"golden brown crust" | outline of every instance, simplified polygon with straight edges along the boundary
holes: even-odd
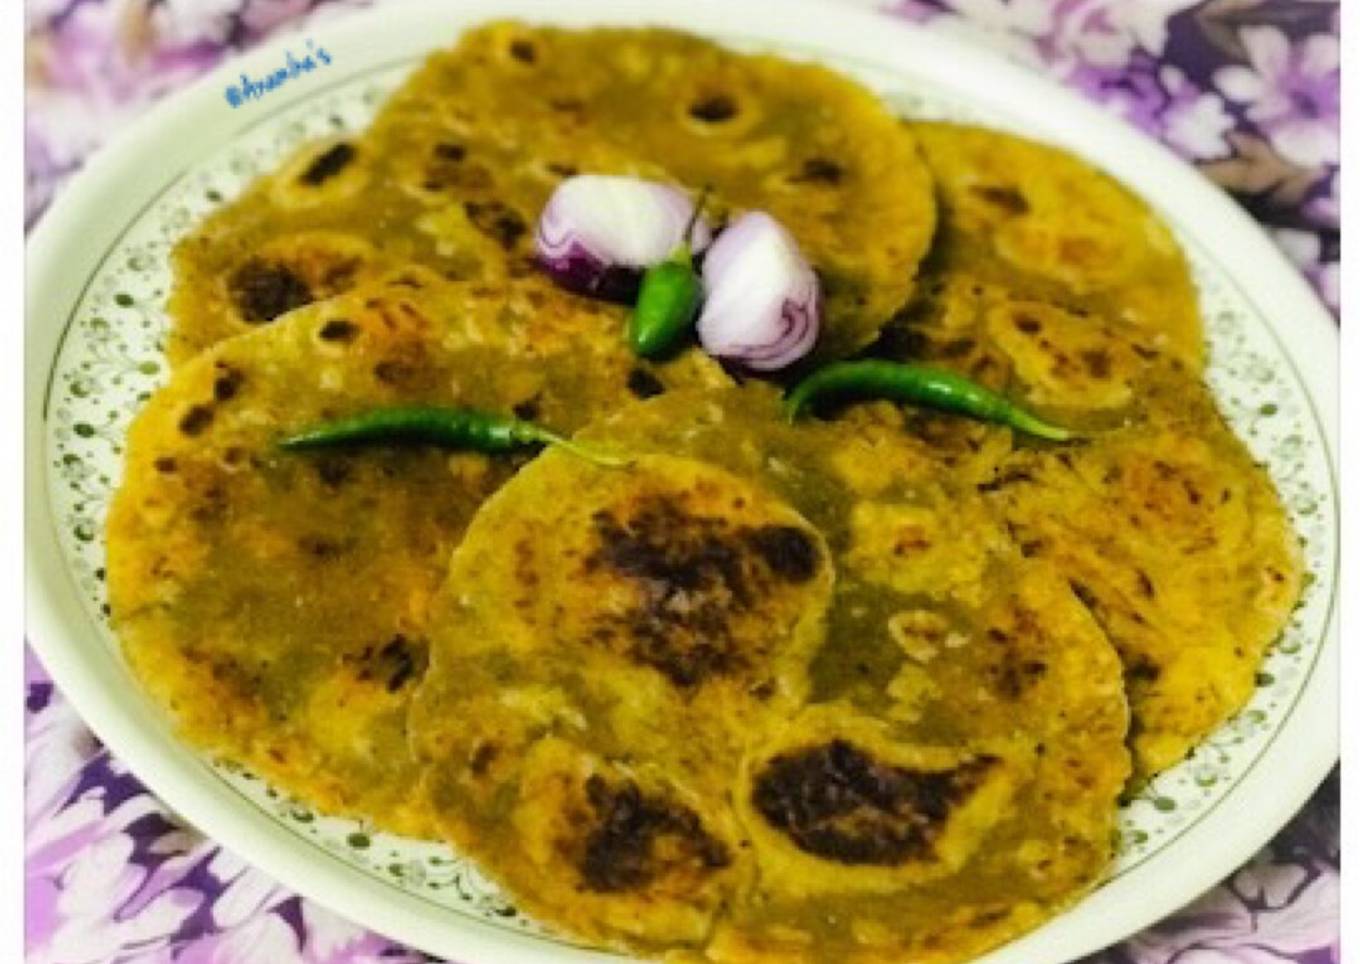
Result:
[[[1174,764],[1248,700],[1264,651],[1279,633],[1298,594],[1302,569],[1298,546],[1270,480],[1225,425],[1201,376],[1201,327],[1186,265],[1166,229],[1142,202],[1068,153],[998,132],[947,124],[914,124],[941,192],[941,233],[915,300],[892,324],[877,349],[892,358],[927,361],[966,373],[1060,424],[1088,433],[1090,441],[1055,448],[1016,441],[979,486],[1028,553],[1055,562],[1092,610],[1121,653],[1133,712],[1133,745],[1140,772],[1151,775]],[[1060,256],[1068,246],[1078,258],[1069,263]],[[970,431],[956,418],[952,433]]]
[[[1260,661],[1283,628],[1301,590],[1302,552],[1270,479],[1222,421],[1205,387],[1196,379],[1166,371],[1139,382],[1139,413],[1124,427],[1105,432],[1071,451],[1020,451],[1001,468],[993,498],[1027,551],[1057,564],[1120,650],[1134,718],[1132,743],[1139,772],[1150,776],[1179,762],[1196,744],[1241,708],[1253,694]]]
[[[496,282],[534,273],[532,228],[554,187],[570,173],[627,173],[679,184],[694,191],[711,186],[710,213],[718,222],[746,208],[767,210],[787,226],[820,274],[827,303],[819,357],[844,355],[864,345],[906,300],[935,227],[933,194],[912,137],[867,90],[823,68],[771,57],[737,54],[690,35],[662,30],[564,30],[498,22],[469,32],[453,50],[434,54],[385,104],[370,130],[357,137],[311,145],[208,220],[178,246],[171,310],[175,326],[172,360],[177,363],[222,337],[247,330],[253,322],[223,292],[232,277],[256,260],[271,261],[267,249],[298,233],[326,232],[369,245],[386,264],[419,263],[451,278]],[[274,303],[305,297],[305,278],[293,285],[276,280]],[[341,148],[350,151],[341,165],[330,161]]]
[[[548,923],[609,946],[711,960],[891,960],[932,947],[950,961],[993,945],[1060,909],[1094,883],[1110,859],[1115,800],[1128,774],[1127,717],[1117,656],[1089,614],[1048,564],[1023,559],[997,520],[930,443],[872,416],[788,425],[767,386],[680,393],[637,404],[592,425],[578,437],[636,458],[630,469],[601,469],[559,452],[544,455],[489,501],[457,553],[441,597],[431,665],[413,706],[412,731],[439,826]],[[628,801],[634,838],[621,861],[636,887],[597,888],[581,854],[598,845],[605,803],[585,805],[595,772]],[[865,507],[929,520],[937,541],[882,539]],[[682,649],[702,641],[720,654],[677,673],[668,661],[651,659],[656,642]],[[671,854],[691,883],[682,897],[667,888],[680,877],[644,870],[657,853]],[[893,569],[917,553],[931,560],[907,586],[899,585]],[[546,752],[578,776],[543,781],[536,762]],[[657,827],[685,830],[686,842],[656,840]],[[694,817],[665,816],[679,799]]]
[[[820,67],[728,52],[696,37],[660,30],[566,31],[505,22],[486,25],[428,61],[385,106],[369,132],[306,146],[178,246],[170,355],[178,374],[138,418],[108,528],[112,613],[132,667],[193,743],[254,769],[323,810],[363,816],[395,832],[440,835],[485,867],[529,913],[590,943],[687,962],[951,962],[973,957],[1049,919],[1091,888],[1111,861],[1115,800],[1135,763],[1146,774],[1173,764],[1250,696],[1256,667],[1299,593],[1299,551],[1271,483],[1222,422],[1202,381],[1203,337],[1187,266],[1168,229],[1140,200],[1069,153],[980,128],[895,122],[868,92]],[[786,223],[818,270],[827,300],[818,360],[852,353],[879,335],[878,354],[948,365],[1089,436],[1069,446],[1036,445],[1001,428],[878,402],[848,406],[828,422],[785,423],[769,386],[737,387],[695,350],[661,366],[633,360],[620,337],[623,310],[562,294],[532,264],[532,222],[556,183],[575,172],[631,173],[712,191],[715,220],[760,207]],[[463,404],[533,419],[634,459],[626,469],[603,468],[558,450],[529,461],[408,449],[285,457],[273,444],[286,431],[376,405]]]
[[[1204,359],[1204,336],[1198,312],[1196,290],[1184,256],[1169,229],[1147,205],[1121,185],[1067,151],[995,130],[945,123],[911,123],[936,184],[940,206],[940,228],[922,284],[961,273],[981,282],[1003,285],[1013,296],[1096,314],[1131,333],[1143,348],[1175,357],[1193,372],[1201,370]]]
[[[725,375],[699,355],[656,366],[635,360],[621,341],[581,358],[581,335],[616,329],[620,314],[537,283],[491,289],[451,285],[406,268],[336,298],[302,308],[248,335],[227,340],[185,364],[138,416],[129,435],[125,471],[108,520],[109,589],[114,621],[134,670],[191,741],[229,759],[250,765],[323,810],[359,814],[400,832],[429,832],[411,800],[415,774],[406,751],[406,703],[425,666],[428,605],[444,574],[447,559],[479,505],[529,456],[495,456],[411,446],[288,455],[274,445],[283,434],[378,406],[414,403],[467,405],[505,414],[528,411],[563,432],[633,396],[628,383],[640,369],[659,386],[724,383]]]

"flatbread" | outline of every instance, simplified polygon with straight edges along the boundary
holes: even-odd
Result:
[[[439,830],[504,884],[524,908],[573,937],[679,961],[961,960],[1035,925],[1093,885],[1110,860],[1116,798],[1128,773],[1127,717],[1117,656],[1089,614],[1049,564],[1024,558],[982,501],[924,441],[864,411],[835,423],[786,424],[768,386],[678,393],[631,406],[577,436],[636,458],[628,469],[604,469],[556,451],[541,456],[485,506],[457,551],[432,622],[431,664],[413,705],[410,728]]]
[[[1028,553],[1055,562],[1121,652],[1133,718],[1131,741],[1139,774],[1151,776],[1181,761],[1195,746],[1245,705],[1254,693],[1261,660],[1283,629],[1300,594],[1304,569],[1301,548],[1270,478],[1222,420],[1208,391],[1196,377],[1160,370],[1137,385],[1137,411],[1124,426],[1101,433],[1086,444],[1069,449],[1025,450],[1001,465],[991,497]]]
[[[571,457],[543,456],[480,512],[454,560],[436,625],[433,671],[412,709],[412,732],[425,754],[438,760],[427,781],[441,830],[461,849],[493,868],[529,909],[594,941],[660,947],[702,939],[712,915],[749,871],[737,827],[723,797],[741,754],[744,734],[790,712],[806,698],[806,666],[819,641],[832,582],[828,551],[819,534],[796,512],[746,481],[691,459],[649,454],[627,470],[597,471]]]
[[[225,341],[180,368],[139,414],[130,432],[123,480],[112,504],[107,529],[109,590],[114,624],[135,674],[191,742],[228,761],[248,765],[318,809],[366,817],[382,828],[417,834],[428,831],[423,810],[413,802],[415,773],[406,750],[406,704],[426,664],[426,615],[451,553],[476,510],[532,453],[510,457],[384,446],[294,454],[275,448],[278,438],[319,422],[394,404],[456,404],[532,418],[566,432],[634,397],[678,386],[723,384],[727,376],[696,353],[659,367],[633,359],[621,340],[594,337],[603,329],[616,332],[620,312],[572,297],[537,279],[509,286],[450,285],[415,269],[406,269],[330,300],[304,307],[253,333]]]
[[[868,342],[911,293],[914,274],[935,230],[932,184],[910,135],[867,90],[828,70],[771,56],[740,55],[693,36],[665,30],[565,30],[502,22],[469,31],[454,49],[435,54],[385,104],[368,133],[309,147],[203,224],[177,247],[171,358],[177,361],[227,335],[261,324],[259,308],[302,299],[325,288],[308,269],[268,250],[300,234],[323,231],[369,247],[383,260],[421,263],[453,278],[497,281],[533,272],[532,227],[556,184],[572,173],[633,174],[712,191],[708,209],[717,222],[745,209],[766,209],[790,230],[820,275],[825,297],[825,322],[817,358],[848,354]],[[348,253],[320,259],[330,268],[350,263]],[[264,294],[244,299],[252,276]]]
[[[1029,554],[1055,562],[1121,652],[1133,715],[1132,744],[1140,774],[1152,775],[1179,762],[1196,744],[1241,708],[1252,695],[1261,659],[1282,629],[1299,594],[1303,569],[1298,543],[1269,477],[1224,422],[1202,377],[1177,355],[1148,346],[1144,334],[1092,311],[1047,303],[961,271],[943,274],[927,283],[912,310],[899,317],[878,351],[901,359],[925,360],[966,373],[1058,423],[1088,433],[1089,440],[1057,447],[1014,438],[1007,454],[992,463],[993,475],[978,483]],[[956,419],[949,435],[979,431]]]
[[[1016,296],[1098,316],[1128,330],[1145,350],[1174,357],[1194,372],[1204,363],[1204,340],[1195,287],[1184,256],[1168,227],[1148,205],[1116,181],[1065,150],[989,129],[945,123],[911,123],[937,187],[941,224],[921,286],[942,279],[961,295],[968,290],[963,280],[1002,285]]]
[[[239,197],[212,214],[177,243],[170,258],[174,277],[167,308],[172,323],[165,349],[171,365],[179,365],[219,341],[266,326],[294,309],[341,294],[396,267],[411,263],[439,268],[438,260],[428,255],[429,240],[414,228],[421,206],[400,192],[385,187],[377,167],[378,157],[356,137],[338,136],[302,146],[275,171],[257,180]]]

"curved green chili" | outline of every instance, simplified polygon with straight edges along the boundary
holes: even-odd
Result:
[[[791,421],[810,405],[825,398],[846,396],[890,399],[1004,425],[1037,437],[1053,441],[1069,441],[1077,436],[1073,431],[1051,424],[1028,412],[1004,397],[962,375],[947,370],[924,365],[870,359],[830,364],[814,372],[792,389],[785,401],[785,410]]]
[[[648,267],[643,276],[634,310],[629,319],[627,333],[629,343],[634,352],[643,357],[656,358],[672,350],[694,322],[702,297],[702,285],[693,265],[691,237],[709,190],[706,186],[696,201],[680,242],[663,261]]]
[[[383,408],[315,426],[280,440],[278,446],[290,452],[373,443],[423,443],[448,448],[489,453],[507,452],[532,445],[552,445],[600,465],[619,466],[628,464],[629,460],[606,454],[563,437],[535,423],[469,408],[411,406]]]

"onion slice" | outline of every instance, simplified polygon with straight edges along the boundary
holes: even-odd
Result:
[[[787,367],[811,352],[820,331],[821,301],[818,276],[803,257],[793,237],[766,212],[751,211],[736,219],[713,243],[704,260],[703,278],[706,301],[696,328],[703,348],[710,354],[758,371],[773,371]]]
[[[593,296],[628,302],[636,296],[642,270],[665,259],[682,241],[694,211],[694,203],[684,191],[674,186],[633,177],[587,174],[567,178],[557,188],[543,210],[536,229],[535,242],[538,259],[547,272],[564,287]],[[702,215],[695,219],[688,241],[694,253],[707,249],[712,239],[711,228]]]

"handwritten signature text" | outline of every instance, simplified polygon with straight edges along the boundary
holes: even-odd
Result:
[[[303,56],[295,56],[292,51],[286,51],[286,59],[284,64],[264,77],[252,77],[243,72],[238,83],[228,85],[223,94],[232,108],[239,108],[250,101],[259,99],[291,80],[330,64],[333,58],[325,48],[317,45],[309,39]]]

